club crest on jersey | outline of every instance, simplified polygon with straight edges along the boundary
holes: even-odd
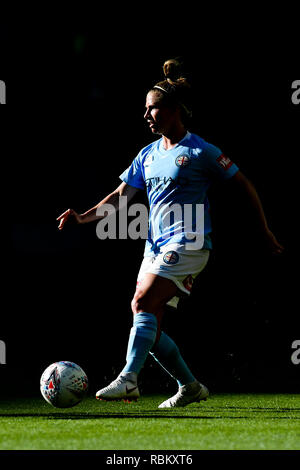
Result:
[[[177,263],[179,259],[179,255],[174,251],[169,251],[164,255],[163,260],[165,263],[170,265],[175,264]]]
[[[227,157],[223,154],[217,158],[217,161],[222,168],[226,171],[233,165],[233,162]]]
[[[189,156],[185,155],[181,155],[176,158],[175,162],[178,167],[184,167],[188,165],[189,165],[191,160]]]

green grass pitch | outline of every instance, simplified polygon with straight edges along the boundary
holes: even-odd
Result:
[[[181,409],[157,409],[158,404],[167,397],[155,395],[144,395],[137,403],[109,402],[98,402],[93,397],[89,397],[76,407],[69,409],[56,409],[47,404],[42,398],[7,400],[0,400],[0,450],[7,450],[195,450],[300,450],[300,394],[218,394],[211,397],[208,401],[190,405]]]

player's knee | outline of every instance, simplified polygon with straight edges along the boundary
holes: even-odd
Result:
[[[157,309],[159,308],[155,301],[152,300],[146,295],[142,292],[137,292],[131,302],[131,305],[132,311],[135,315],[137,313],[146,312],[155,314]]]
[[[146,303],[144,300],[144,296],[140,295],[135,295],[133,299],[132,300],[131,305],[132,311],[134,314],[142,312],[147,310],[145,309]]]

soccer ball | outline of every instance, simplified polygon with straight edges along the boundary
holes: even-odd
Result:
[[[72,407],[81,402],[86,394],[88,387],[88,378],[80,366],[72,362],[66,361],[59,361],[61,362],[56,362],[47,367],[43,373],[40,380],[40,386],[41,394],[48,403],[58,408],[67,408]]]

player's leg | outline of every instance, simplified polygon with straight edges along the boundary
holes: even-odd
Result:
[[[160,331],[160,326],[163,313],[163,308],[166,303],[177,291],[177,287],[170,280],[151,273],[147,273],[137,289],[132,301],[133,321],[133,326],[131,330],[128,345],[126,360],[126,364],[121,373],[122,374],[132,372],[139,373],[144,364],[150,350],[153,346]]]
[[[191,276],[179,276],[175,280],[174,275],[174,268],[170,274],[170,279],[162,276],[167,276],[165,265],[161,276],[151,273],[146,273],[141,266],[142,275],[132,303],[132,307],[134,314],[134,325],[131,331],[128,347],[126,364],[118,379],[122,379],[124,384],[111,384],[114,389],[125,389],[125,383],[130,384],[128,390],[135,390],[138,394],[137,383],[137,375],[145,360],[155,341],[153,355],[159,364],[173,377],[177,380],[179,387],[178,393],[160,405],[162,407],[184,406],[189,403],[207,398],[208,389],[197,381],[184,361],[176,344],[165,333],[159,337],[163,306],[178,294],[178,287],[185,293],[189,293],[190,287],[184,281],[192,282]],[[201,253],[200,258],[196,263],[199,272],[204,268],[208,259],[208,253]],[[181,268],[182,272],[187,272],[191,268],[189,258]],[[111,386],[102,389],[97,395],[112,393]],[[150,268],[160,273],[160,262]],[[146,270],[150,269],[146,262]],[[156,327],[156,340],[154,339]]]
[[[126,359],[126,364],[116,380],[112,382],[109,386],[97,392],[96,397],[99,399],[134,399],[138,397],[139,393],[137,385],[137,377],[149,353],[155,342],[160,324],[164,305],[170,299],[177,293],[177,286],[169,279],[163,278],[155,274],[147,273],[137,289],[132,302],[133,322],[129,338]]]
[[[159,407],[165,407],[184,406],[192,402],[199,401],[207,398],[209,392],[205,386],[198,382],[184,360],[178,347],[175,343],[165,332],[161,332],[160,338],[157,340],[150,353],[153,357],[167,373],[177,381],[179,388],[178,393],[174,396],[162,403]],[[190,255],[187,256],[183,253],[179,253],[181,265],[177,271],[177,277],[176,282],[181,291],[181,295],[187,295],[191,291],[194,279],[204,268],[208,260],[208,253],[202,252],[196,254],[196,259]],[[177,307],[177,301],[173,298],[168,304]],[[189,271],[195,274],[181,277],[181,275]],[[172,267],[172,275],[174,276],[176,272]]]
[[[159,339],[150,352],[152,356],[163,369],[173,378],[177,381],[179,387],[186,385],[196,380],[196,379],[184,360],[178,347],[172,338],[171,338],[163,331],[162,331]]]
[[[172,338],[171,338],[163,331],[159,330],[154,344],[150,353],[156,361],[171,377],[177,381],[179,388],[178,393],[173,397],[160,404],[159,408],[184,406],[195,401],[205,400],[209,393],[207,389],[204,385],[199,383],[184,360],[178,347]],[[160,318],[164,317],[161,313]]]
[[[152,356],[167,373],[177,381],[179,388],[177,393],[172,397],[160,404],[158,408],[183,407],[190,403],[206,399],[209,394],[208,389],[195,378],[188,366],[184,360],[178,347],[174,341],[165,333],[162,331],[159,340],[150,353]]]

